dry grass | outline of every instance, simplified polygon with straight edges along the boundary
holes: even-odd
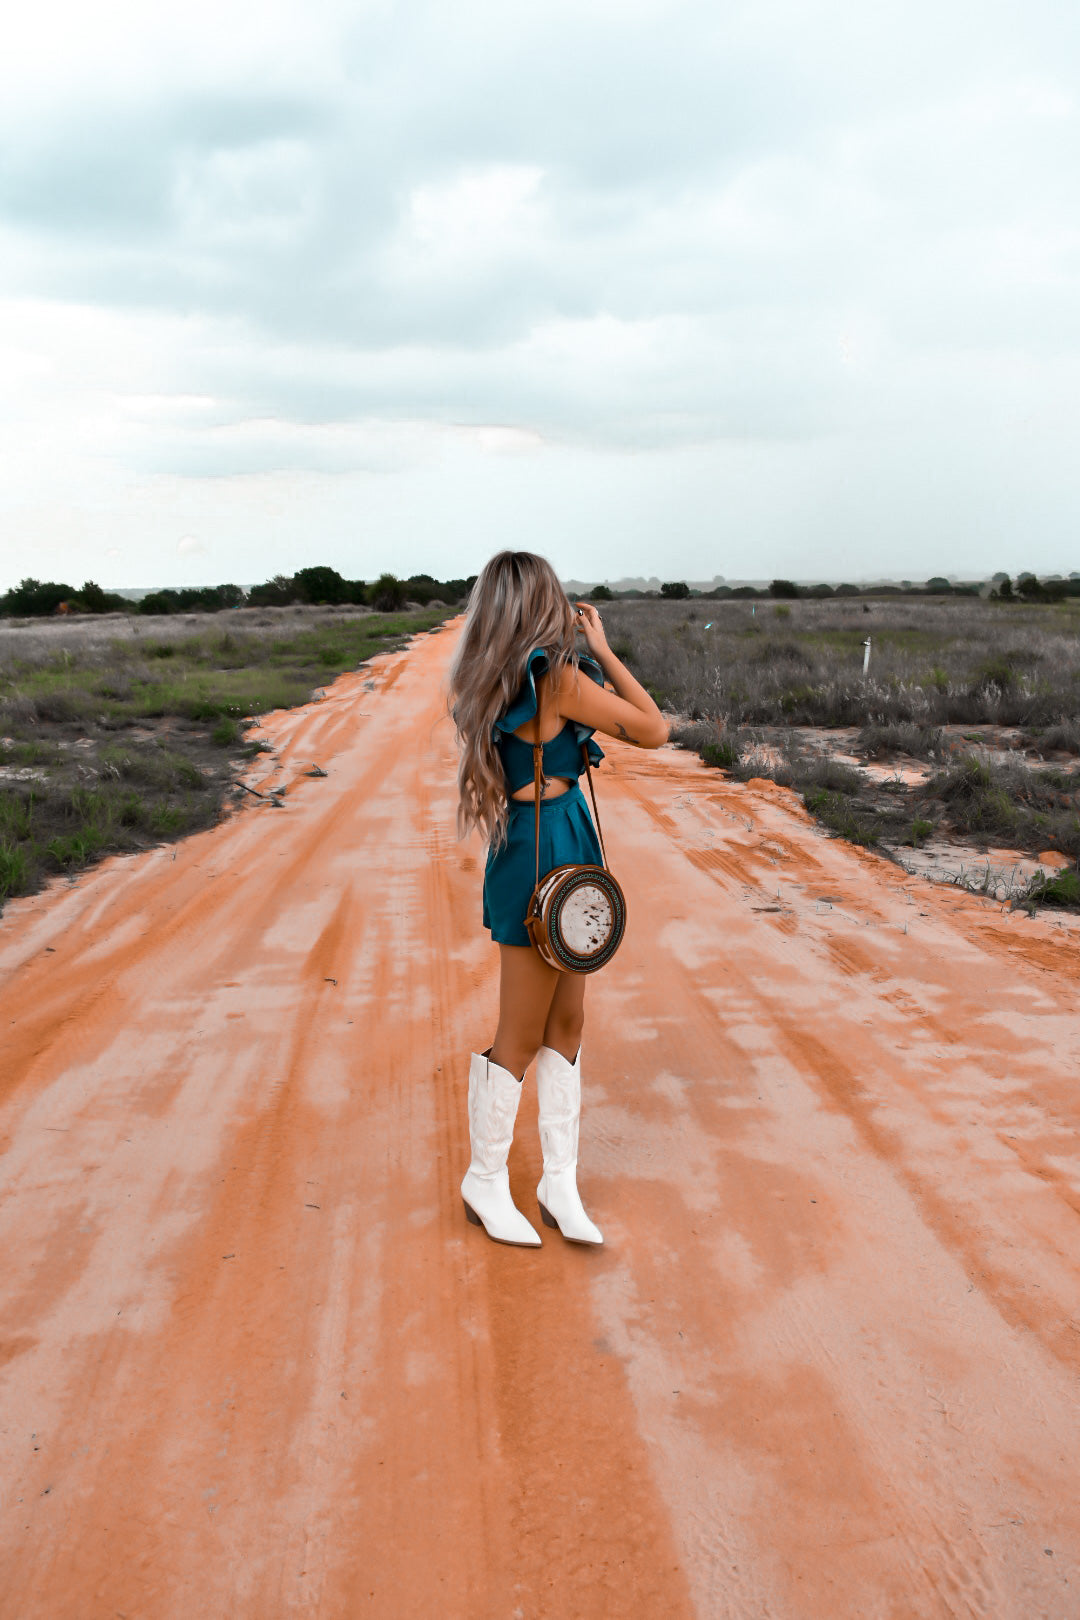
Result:
[[[136,849],[211,825],[221,814],[239,763],[257,747],[243,740],[246,718],[306,702],[320,685],[446,618],[445,608],[387,615],[360,610],[305,607],[132,619],[122,615],[52,621],[37,619],[0,629],[0,899],[33,891],[52,874],[76,870],[108,853]]]
[[[1080,699],[1080,600],[1051,605],[1009,605],[968,598],[950,600],[887,598],[789,602],[620,602],[604,605],[608,637],[658,699],[689,719],[716,719],[730,726],[765,725],[864,726],[909,723],[925,729],[946,724],[1016,725],[1038,733],[1054,726],[1075,728]],[[870,675],[862,677],[863,641],[871,638]]]
[[[221,638],[227,635],[239,644],[265,645],[269,637],[292,638],[300,633],[357,624],[371,617],[385,623],[387,616],[362,607],[330,607],[295,604],[290,606],[148,616],[119,613],[74,615],[62,617],[0,618],[0,680],[13,669],[53,663],[68,656],[85,666],[97,661],[105,663],[166,644],[179,644],[198,637]]]
[[[918,846],[934,834],[967,843],[974,850],[995,844],[1035,853],[1052,849],[1080,862],[1080,779],[1071,768],[1034,768],[1011,744],[1023,744],[1039,759],[1080,751],[1080,602],[1013,606],[974,599],[885,598],[766,603],[730,602],[621,602],[604,605],[608,638],[659,702],[680,716],[674,739],[738,779],[766,775],[799,791],[813,814],[837,834],[861,845]],[[798,727],[858,729],[850,746],[863,758],[881,761],[900,755],[931,762],[931,778],[883,780],[810,749]],[[1077,884],[1068,872],[1012,898],[1069,906]],[[956,727],[967,729],[966,755],[956,755]],[[863,641],[871,637],[870,673],[863,677]],[[1000,727],[1018,728],[1003,740]]]

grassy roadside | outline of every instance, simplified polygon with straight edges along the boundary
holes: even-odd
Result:
[[[609,640],[661,703],[684,717],[673,738],[738,779],[767,776],[800,793],[810,813],[839,837],[888,853],[942,839],[978,852],[1001,846],[1033,856],[1052,850],[1071,863],[1060,872],[1038,876],[1013,896],[1018,903],[1080,907],[1080,603],[1006,605],[974,599],[951,602],[893,599],[863,602],[730,603],[614,603],[603,607]],[[845,728],[844,759],[831,758],[825,728]],[[862,675],[865,637],[871,638],[871,668]]]
[[[856,767],[806,748],[797,732],[775,743],[750,730],[724,731],[699,722],[676,728],[673,739],[740,781],[765,776],[800,793],[809,812],[833,833],[855,844],[883,850],[918,849],[939,838],[977,851],[1003,847],[1034,855],[1050,850],[1067,857],[1072,865],[1058,873],[1035,879],[1017,900],[1080,907],[1080,773],[1055,767],[1032,768],[1021,759],[999,759],[972,751],[948,756],[940,742],[936,769],[932,748],[920,755],[932,765],[924,780],[909,780],[900,769],[892,777],[870,778]],[[855,752],[867,760],[883,758],[869,726],[855,739]],[[903,751],[909,760],[919,757],[917,742]]]
[[[756,725],[842,727],[897,723],[1021,726],[1036,734],[1060,723],[1076,725],[1080,704],[1080,598],[1053,604],[1008,604],[973,598],[945,600],[894,597],[884,599],[775,602],[624,602],[604,604],[603,615],[611,644],[659,699],[691,719],[718,719],[731,726]],[[870,670],[863,676],[864,642],[871,640]]]
[[[435,608],[388,614],[308,608],[239,613],[150,619],[9,628],[0,633],[0,900],[37,891],[51,876],[75,871],[106,855],[175,839],[218,821],[235,789],[236,767],[258,750],[244,735],[255,715],[308,702],[314,690],[379,653],[401,646],[410,635],[436,627],[453,610]]]

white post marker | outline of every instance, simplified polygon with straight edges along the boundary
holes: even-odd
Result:
[[[868,636],[863,643],[864,650],[863,669],[864,676],[868,673],[871,651],[871,638]]]

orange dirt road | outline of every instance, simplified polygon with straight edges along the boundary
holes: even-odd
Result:
[[[817,831],[791,796],[766,784],[737,786],[672,749],[649,755],[612,745],[598,785],[613,864],[628,890],[630,926],[619,960],[588,987],[581,1186],[608,1242],[601,1252],[572,1247],[547,1230],[539,1252],[498,1247],[465,1221],[457,1187],[467,1161],[467,1057],[493,1035],[498,955],[480,926],[481,849],[454,841],[454,745],[441,692],[456,627],[336,682],[322,701],[266,720],[288,790],[283,809],[251,800],[217,828],[11,905],[1,920],[0,1614],[7,1620],[276,1620],[276,1616],[556,1620],[618,1617],[795,1620],[1080,1617],[1080,970],[1076,927],[930,887]],[[535,1218],[539,1153],[530,1076],[510,1166],[518,1203]]]

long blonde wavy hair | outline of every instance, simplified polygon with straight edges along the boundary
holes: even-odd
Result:
[[[577,666],[574,611],[551,565],[543,557],[527,552],[500,551],[487,562],[471,590],[464,631],[450,670],[448,706],[457,730],[460,752],[458,774],[459,800],[457,819],[459,837],[475,827],[496,847],[505,839],[508,815],[504,774],[494,738],[494,723],[510,706],[522,685],[529,653],[538,646],[546,650],[553,676],[567,663]]]

